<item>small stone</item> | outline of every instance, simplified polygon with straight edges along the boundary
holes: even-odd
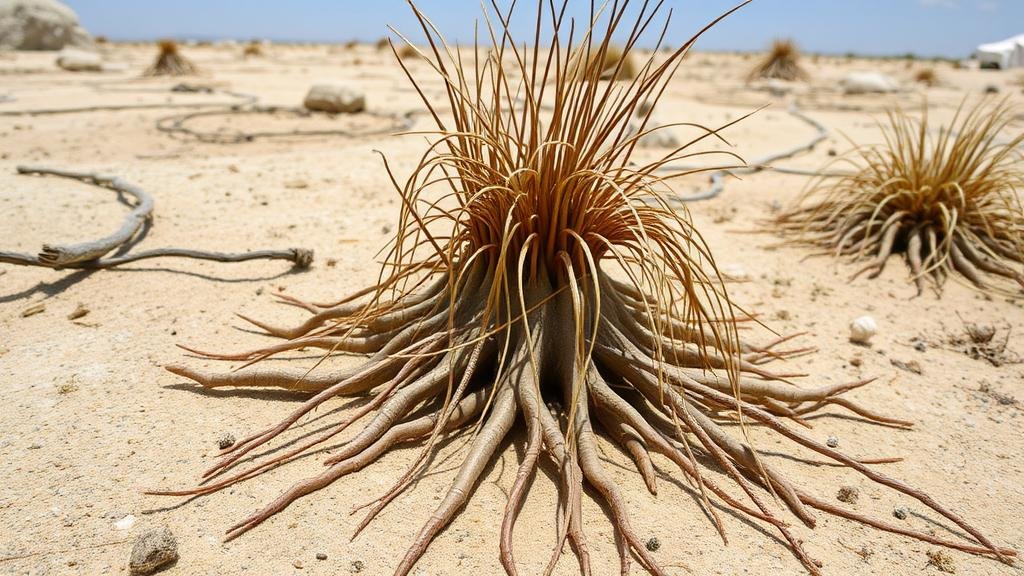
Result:
[[[952,574],[956,572],[956,567],[954,562],[952,556],[943,550],[935,550],[933,551],[927,551],[926,554],[928,558],[928,565],[934,567],[941,572]]]
[[[315,558],[322,561],[327,559],[328,558],[327,554],[326,554],[322,552],[318,552],[317,554],[316,552]]]
[[[119,530],[128,530],[134,525],[136,521],[136,516],[129,514],[118,520],[114,523],[114,527]]]
[[[656,552],[661,547],[660,541],[655,537],[651,537],[646,543],[646,549],[651,552]]]
[[[41,313],[45,311],[46,307],[44,303],[39,303],[29,307],[21,311],[21,317],[25,318]]]
[[[349,570],[350,573],[358,573],[362,572],[365,567],[364,561],[359,560],[355,560],[350,563]]]
[[[312,86],[304,99],[304,107],[310,110],[331,113],[355,113],[363,111],[366,106],[365,97],[363,93],[341,83],[321,83]]]
[[[83,303],[79,303],[75,309],[67,316],[68,320],[76,320],[81,318],[87,315],[90,311]]]
[[[300,560],[296,560],[291,564],[297,569],[303,569],[303,562]]]
[[[920,364],[915,360],[906,361],[906,362],[896,359],[891,359],[890,363],[894,366],[902,370],[914,373],[919,375],[923,373],[923,369]]]
[[[750,274],[740,265],[736,264],[726,264],[721,267],[721,272],[727,279],[744,282],[750,280],[751,278]]]
[[[235,436],[228,432],[224,432],[219,435],[217,441],[218,447],[223,450],[229,448],[235,444],[236,440]]]
[[[853,505],[857,502],[859,495],[859,491],[854,486],[842,486],[837,493],[837,499],[842,502]]]
[[[922,353],[927,351],[927,345],[925,342],[921,341],[917,341],[914,345],[915,350]]]
[[[863,363],[863,359],[859,356],[852,357],[849,362],[852,366],[856,367],[860,367]]]
[[[298,179],[285,182],[284,187],[291,189],[303,189],[308,188],[309,185],[307,181]]]
[[[76,72],[85,71],[100,71],[104,68],[102,59],[98,54],[81,50],[73,49],[66,49],[61,51],[56,60],[57,66],[64,70]]]
[[[1000,88],[998,85],[994,84],[990,84],[985,87],[984,92],[987,94],[995,94],[1000,92]]]
[[[179,558],[176,539],[168,527],[164,526],[146,532],[139,536],[132,549],[129,565],[131,574],[136,576],[150,574],[165,566],[176,562]]]
[[[828,447],[833,448],[834,448],[838,447],[839,441],[839,440],[836,436],[830,435],[827,439],[826,443]]]
[[[898,507],[893,510],[893,515],[896,519],[905,520],[908,516],[908,509],[905,507]]]
[[[874,319],[870,316],[865,315],[857,318],[852,321],[849,326],[850,334],[849,340],[853,343],[863,345],[867,345],[872,337],[877,333],[877,325]]]

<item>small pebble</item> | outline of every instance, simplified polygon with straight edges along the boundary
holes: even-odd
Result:
[[[646,543],[646,549],[651,552],[656,552],[660,547],[660,541],[655,537],[651,537]]]
[[[164,526],[146,532],[140,535],[132,549],[129,565],[130,571],[133,576],[148,575],[167,565],[177,561],[179,557],[176,538],[168,527]]]
[[[934,551],[927,551],[926,554],[928,558],[928,565],[933,566],[941,572],[952,574],[956,572],[956,567],[954,562],[952,556],[943,550],[936,550]]]
[[[225,449],[229,448],[235,444],[236,440],[233,434],[226,432],[221,434],[218,438],[217,442],[220,449]]]
[[[903,507],[898,507],[893,510],[893,516],[898,519],[905,520],[908,516],[908,512],[907,508]]]
[[[328,558],[326,554],[322,552],[318,552],[315,556],[317,560],[325,560]]]
[[[862,316],[853,320],[849,325],[850,334],[849,341],[856,344],[867,345],[871,339],[877,332],[877,325],[874,319],[870,316]]]
[[[926,343],[922,341],[917,341],[914,345],[915,350],[922,353],[927,351],[927,347]]]
[[[352,573],[358,573],[362,572],[365,567],[364,561],[359,560],[355,560],[350,563],[349,570]]]
[[[857,488],[850,486],[842,486],[837,493],[837,499],[842,502],[849,504],[856,504],[859,494]]]
[[[303,567],[303,562],[300,560],[296,560],[291,564],[297,569],[302,569]]]
[[[826,443],[828,447],[832,448],[836,448],[837,447],[839,443],[839,439],[835,436],[830,435],[827,439]]]

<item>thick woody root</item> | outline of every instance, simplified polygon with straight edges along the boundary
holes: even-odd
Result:
[[[970,524],[920,491],[876,471],[869,464],[893,460],[853,457],[821,444],[799,431],[806,415],[834,405],[879,424],[906,428],[910,423],[880,415],[842,396],[867,382],[812,388],[798,387],[760,366],[771,347],[741,346],[738,378],[728,377],[725,360],[732,352],[703,343],[706,354],[696,354],[703,331],[692,323],[650,325],[651,313],[637,304],[639,293],[601,275],[600,316],[577,331],[572,300],[543,282],[529,288],[524,294],[526,316],[496,323],[484,310],[490,277],[473,273],[453,300],[447,280],[424,286],[415,294],[384,304],[381,313],[369,317],[355,305],[312,306],[314,319],[291,330],[262,325],[269,333],[289,336],[288,345],[329,334],[343,344],[349,339],[364,343],[380,332],[390,336],[367,348],[369,360],[350,370],[325,374],[251,368],[220,376],[173,365],[168,370],[206,386],[272,386],[314,394],[280,424],[247,437],[223,452],[195,489],[154,493],[187,496],[210,494],[332,445],[331,441],[356,424],[363,426],[332,449],[322,472],[292,487],[274,501],[228,529],[227,539],[242,535],[301,498],[367,466],[401,443],[417,443],[422,451],[405,475],[377,500],[359,508],[368,510],[356,534],[428,469],[444,437],[469,433],[470,443],[451,486],[398,563],[395,574],[407,575],[432,541],[469,501],[489,462],[497,457],[511,428],[518,423],[526,429],[525,453],[515,476],[500,529],[500,559],[508,574],[518,573],[513,541],[515,522],[541,463],[549,460],[558,472],[557,534],[548,566],[556,564],[566,541],[572,545],[584,575],[592,570],[580,512],[584,482],[604,505],[615,528],[624,575],[634,560],[653,575],[667,574],[644,547],[619,488],[604,469],[596,439],[599,433],[628,454],[651,493],[657,492],[656,453],[678,467],[724,540],[727,536],[717,509],[724,508],[776,530],[809,573],[819,574],[819,567],[770,501],[773,497],[808,527],[816,524],[815,510],[934,544],[1009,561],[1016,552],[995,546]],[[898,526],[834,505],[791,481],[732,430],[741,413],[744,425],[759,425],[837,465],[852,468],[870,480],[916,500],[956,526],[966,535],[947,538]],[[330,399],[370,393],[369,402],[277,451],[271,450],[274,441]],[[724,473],[740,492],[719,485],[703,472],[710,467]],[[457,320],[437,325],[439,315]],[[451,333],[449,326],[469,327]]]

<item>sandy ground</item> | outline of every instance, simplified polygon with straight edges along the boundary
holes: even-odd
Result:
[[[156,222],[142,246],[183,246],[232,251],[299,246],[317,251],[313,269],[295,274],[279,261],[231,265],[185,261],[153,261],[95,273],[0,267],[0,574],[124,574],[134,536],[165,523],[178,537],[181,559],[165,574],[346,574],[388,574],[453,477],[458,439],[447,444],[435,469],[350,542],[359,517],[349,510],[380,495],[416,456],[415,448],[398,449],[367,469],[301,501],[240,539],[224,544],[223,530],[317,469],[320,457],[306,459],[220,493],[193,501],[142,495],[142,489],[190,487],[216,453],[218,436],[226,431],[240,437],[279,421],[299,400],[283,392],[203,391],[160,367],[184,359],[175,343],[231,351],[266,341],[240,328],[235,311],[277,321],[297,321],[299,312],[273,303],[276,290],[320,301],[335,298],[375,280],[374,254],[390,235],[399,204],[373,149],[384,150],[398,175],[407,174],[423,149],[420,137],[266,139],[244,144],[204,144],[159,133],[153,123],[175,110],[155,109],[38,116],[0,116],[0,248],[32,253],[43,243],[71,242],[101,236],[117,226],[126,210],[110,192],[69,181],[16,175],[15,165],[33,163],[114,173],[143,187],[156,197]],[[807,182],[803,177],[763,173],[731,181],[720,198],[690,206],[721,265],[744,270],[751,280],[730,286],[737,303],[763,314],[780,333],[809,331],[802,340],[821,351],[798,361],[809,385],[878,377],[878,383],[852,393],[859,402],[918,423],[911,432],[873,426],[831,409],[813,420],[815,438],[837,437],[843,450],[866,457],[903,456],[883,470],[934,495],[1001,544],[1024,550],[1024,472],[1020,443],[1024,430],[1024,366],[995,367],[951,348],[947,342],[964,331],[960,318],[996,326],[1012,350],[1024,353],[1021,303],[986,297],[952,282],[943,296],[913,297],[905,268],[895,260],[879,280],[846,281],[853,268],[824,259],[801,261],[803,249],[775,247],[771,236],[745,234],[776,205],[793,199]],[[799,562],[772,534],[723,512],[730,544],[724,547],[691,491],[669,463],[659,458],[660,492],[650,496],[624,454],[604,443],[609,469],[627,497],[638,533],[661,541],[655,556],[673,574],[804,574]],[[373,110],[399,115],[418,106],[397,65],[370,48],[274,47],[266,58],[240,59],[240,48],[202,47],[186,49],[206,74],[189,80],[258,95],[262,103],[296,105],[314,80],[341,80],[362,86]],[[720,124],[768,103],[769,107],[725,133],[741,154],[753,158],[808,139],[814,131],[787,114],[785,100],[741,86],[750,60],[737,55],[694,54],[683,68],[657,112],[661,120]],[[175,80],[139,80],[153,47],[113,46],[106,58],[127,63],[126,73],[65,73],[53,67],[53,54],[0,54],[0,94],[13,97],[0,110],[224,100],[222,95],[170,95]],[[808,65],[815,80],[801,89],[806,111],[834,131],[829,141],[783,165],[816,168],[846,146],[840,132],[861,143],[879,140],[873,121],[887,104],[921,105],[923,90],[886,97],[843,98],[833,86],[848,70],[883,70],[908,83],[919,64],[824,58]],[[498,574],[498,551],[499,520],[518,461],[519,433],[489,469],[469,505],[431,546],[413,574]],[[937,574],[926,555],[936,547],[821,515],[817,529],[794,527],[827,574]],[[800,461],[811,456],[757,429],[753,439],[796,482],[831,500],[844,484],[860,489],[856,510],[889,519],[895,506],[910,507],[906,526],[945,534],[945,524],[924,508],[847,470]],[[555,487],[550,469],[536,478],[514,538],[522,573],[541,573],[553,541]],[[955,69],[939,64],[940,86],[925,91],[937,117],[948,118],[964,94],[980,95],[989,83],[1020,100],[1016,74]],[[595,500],[586,497],[584,514],[597,575],[617,573],[618,560],[611,526]],[[346,121],[303,119],[271,123],[257,118],[205,119],[193,128],[316,128]],[[869,349],[848,343],[846,325],[862,313],[876,317],[881,330]],[[958,574],[1019,574],[993,560],[953,552]],[[554,571],[560,575],[577,574],[576,560],[568,553]],[[703,188],[704,178],[680,181],[681,195]],[[892,362],[919,363],[921,374],[900,370]],[[67,316],[80,305],[90,312],[74,322]],[[352,409],[338,401],[319,414]],[[137,520],[126,530],[115,525],[130,514]]]

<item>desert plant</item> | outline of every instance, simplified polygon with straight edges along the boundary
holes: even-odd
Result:
[[[747,80],[752,81],[763,79],[776,79],[789,81],[806,80],[810,77],[800,64],[800,53],[796,44],[791,40],[775,40],[772,44],[770,51],[760,60],[748,74]]]
[[[580,59],[574,66],[571,72],[573,78],[579,81],[590,79],[587,72],[592,68],[598,68],[601,72],[598,79],[609,81],[626,81],[635,79],[638,72],[633,51],[628,51],[619,45],[605,42],[602,49],[593,46],[589,51],[584,48],[577,49],[581,53],[586,53],[585,59]]]
[[[153,64],[144,72],[144,76],[153,76],[172,75],[172,76],[197,74],[198,70],[196,66],[182,55],[177,42],[173,40],[162,40],[158,42],[158,52],[157,57]]]
[[[932,87],[938,84],[938,78],[934,68],[923,68],[916,71],[914,75],[914,81],[920,84],[922,84],[928,87]]]
[[[375,44],[375,48],[380,51],[388,50],[391,44],[388,38],[384,37],[379,39]]]
[[[228,539],[241,535],[301,498],[367,466],[399,443],[420,442],[420,455],[388,491],[371,503],[357,533],[430,467],[441,439],[463,431],[469,438],[467,452],[449,490],[398,563],[395,574],[406,575],[430,543],[464,505],[517,419],[525,426],[525,451],[500,525],[500,558],[508,573],[516,573],[512,542],[516,516],[544,454],[555,462],[560,491],[551,567],[569,539],[585,573],[591,573],[580,511],[585,481],[606,504],[619,539],[624,573],[633,554],[652,574],[665,574],[632,526],[624,497],[603,464],[596,435],[601,432],[630,456],[652,493],[658,484],[650,453],[666,456],[699,491],[708,516],[725,537],[716,506],[722,505],[777,531],[810,573],[820,570],[769,501],[774,494],[805,524],[814,526],[812,508],[934,543],[1005,558],[1014,552],[997,549],[976,530],[925,495],[808,436],[791,425],[824,406],[840,406],[873,421],[901,427],[908,423],[871,412],[843,395],[866,381],[800,389],[762,364],[806,352],[782,349],[786,337],[760,346],[740,341],[737,316],[708,247],[684,211],[673,210],[665,199],[668,183],[655,173],[661,166],[695,153],[684,145],[647,164],[632,156],[638,135],[627,128],[640,105],[657,101],[694,39],[655,62],[647,59],[633,83],[601,82],[608,41],[590,44],[591,34],[607,39],[620,27],[629,27],[627,47],[635,44],[659,8],[642,7],[630,26],[625,3],[611,5],[605,21],[592,23],[578,44],[559,16],[566,6],[538,1],[536,29],[550,32],[550,50],[529,49],[514,42],[505,13],[491,19],[503,24],[469,57],[453,52],[413,3],[413,9],[429,40],[428,67],[442,76],[448,113],[399,60],[436,124],[436,136],[409,178],[400,184],[385,159],[384,166],[402,201],[398,224],[377,283],[335,303],[315,304],[285,296],[285,300],[313,313],[303,324],[287,328],[251,321],[284,343],[240,354],[202,354],[210,358],[254,362],[285,351],[311,347],[371,356],[357,367],[337,373],[250,368],[219,375],[177,365],[166,368],[205,386],[277,386],[314,395],[281,423],[232,445],[204,475],[204,484],[195,489],[160,493],[192,496],[213,493],[323,447],[363,415],[371,420],[327,459],[325,471],[292,487],[268,506],[228,529]],[[901,527],[845,509],[798,486],[751,447],[743,432],[755,423],[917,500],[959,526],[973,540],[955,541]],[[373,392],[366,405],[273,453],[262,452],[269,443],[331,398]],[[703,470],[719,467],[737,486],[728,491]],[[715,138],[716,131],[706,130],[694,142]],[[571,70],[579,70],[586,82],[575,82]]]
[[[248,42],[243,49],[243,57],[249,58],[250,57],[261,57],[265,55],[262,44],[258,40],[253,40]]]
[[[1024,286],[1024,274],[1012,268],[1024,262],[1024,211],[1019,195],[1024,186],[1020,146],[1024,141],[1024,133],[1009,134],[1015,113],[1006,99],[993,104],[984,99],[967,111],[965,101],[950,124],[932,133],[926,113],[918,120],[897,109],[888,113],[888,125],[882,125],[885,144],[859,147],[841,160],[850,164],[854,172],[835,183],[819,181],[792,208],[778,217],[776,224],[782,232],[837,256],[870,261],[853,276],[869,272],[872,279],[881,273],[891,254],[903,254],[920,294],[928,277],[939,289],[950,274],[959,273],[977,287],[999,289],[985,277],[1008,279]]]

